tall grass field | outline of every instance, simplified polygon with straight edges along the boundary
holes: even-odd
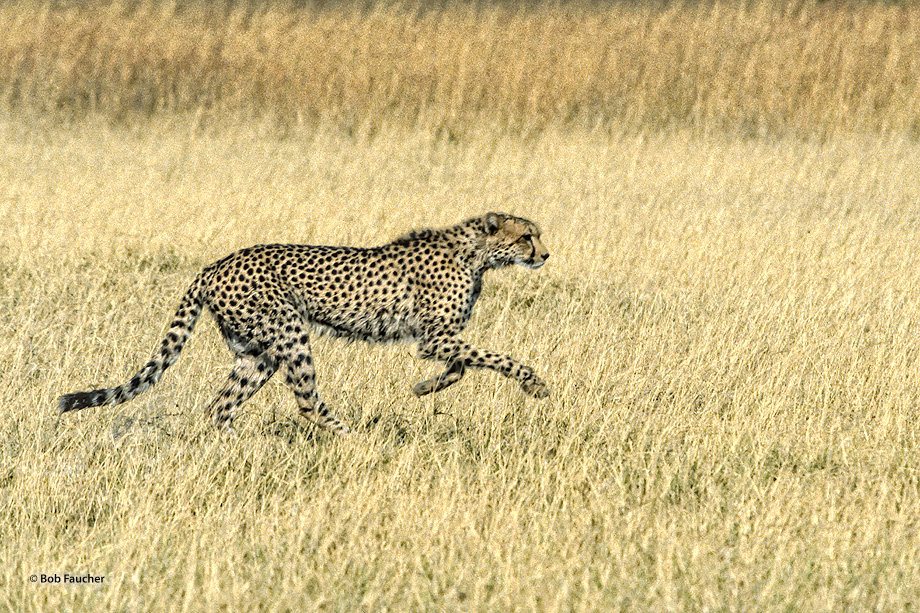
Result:
[[[23,1],[0,4],[0,322],[0,607],[10,610],[214,611],[903,611],[920,606],[920,300],[920,12],[913,3],[612,3],[375,5],[233,2],[40,3]],[[357,432],[346,439],[317,430],[297,417],[294,397],[280,379],[271,381],[238,411],[233,437],[216,434],[203,411],[231,368],[232,356],[207,316],[159,385],[127,404],[56,415],[60,394],[124,383],[158,345],[186,288],[202,267],[243,246],[271,242],[372,246],[416,228],[448,226],[493,209],[539,222],[551,256],[544,268],[491,271],[464,339],[531,364],[553,391],[539,402],[493,371],[474,371],[441,393],[416,399],[410,388],[441,368],[416,357],[414,345],[373,346],[313,336],[319,391],[331,409]]]
[[[0,5],[0,106],[62,114],[101,112],[119,120],[167,111],[192,114],[204,120],[216,115],[269,117],[287,126],[332,123],[360,133],[374,133],[385,122],[440,131],[455,137],[480,124],[526,134],[556,125],[608,129],[624,123],[637,130],[678,124],[740,130],[754,134],[783,130],[825,134],[839,128],[920,133],[920,5],[914,2],[877,2],[790,0],[632,1],[542,0],[478,2],[455,0],[416,3],[259,0],[140,0],[67,2],[13,0]]]

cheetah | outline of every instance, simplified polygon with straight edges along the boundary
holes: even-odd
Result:
[[[300,414],[320,426],[342,435],[351,429],[331,413],[317,393],[315,370],[307,332],[313,331],[353,340],[376,342],[417,341],[419,358],[444,362],[445,371],[412,387],[417,397],[439,391],[461,380],[468,368],[489,368],[517,381],[527,395],[546,399],[550,390],[531,368],[504,354],[472,347],[458,336],[464,330],[480,292],[485,271],[517,264],[536,270],[550,257],[535,222],[494,211],[447,228],[413,231],[385,245],[369,248],[280,244],[257,245],[236,252],[202,269],[186,292],[160,346],[135,376],[121,386],[62,395],[58,404],[59,413],[128,401],[157,383],[165,370],[175,362],[204,308],[208,308],[236,360],[228,378],[206,410],[216,427],[230,430],[236,409],[258,391],[280,368],[295,396]]]

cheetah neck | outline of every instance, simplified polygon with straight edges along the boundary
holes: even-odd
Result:
[[[452,236],[446,237],[449,243],[454,243],[454,253],[457,260],[461,265],[468,270],[475,279],[480,279],[486,270],[494,267],[486,248],[485,235],[476,228],[464,224],[450,229],[447,233],[453,230]]]
[[[414,243],[426,243],[432,245],[438,245],[452,253],[460,266],[468,271],[474,279],[480,279],[485,271],[503,265],[494,262],[487,248],[485,230],[481,219],[475,218],[451,227],[438,230],[429,229],[413,231],[396,239],[392,244],[403,245]]]

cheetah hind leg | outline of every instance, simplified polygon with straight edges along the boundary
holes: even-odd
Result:
[[[285,381],[294,393],[301,415],[322,428],[330,430],[339,435],[345,435],[350,433],[351,429],[328,410],[324,403],[320,399],[316,390],[315,370],[307,336],[303,334],[300,325],[294,325],[292,336],[284,345],[289,348],[283,358],[285,369]]]
[[[306,401],[297,393],[297,397],[301,415],[305,417],[317,425],[325,429],[330,430],[336,434],[341,435],[347,435],[352,432],[351,428],[331,413],[322,401]]]
[[[463,362],[458,360],[450,362],[446,370],[437,376],[418,383],[411,389],[416,396],[421,396],[436,392],[446,388],[460,380],[465,375],[465,366]]]
[[[208,407],[207,413],[212,419],[215,426],[222,430],[232,430],[232,425],[235,409],[247,400],[255,393],[271,378],[277,367],[276,362],[266,353],[255,355],[240,355],[237,359],[235,365],[223,387]]]

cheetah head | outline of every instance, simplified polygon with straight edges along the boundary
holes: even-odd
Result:
[[[490,257],[490,262],[495,269],[513,264],[518,264],[531,269],[536,269],[543,265],[549,256],[549,252],[540,239],[540,229],[536,224],[526,219],[500,213],[489,213],[482,217],[485,233],[486,248]]]

